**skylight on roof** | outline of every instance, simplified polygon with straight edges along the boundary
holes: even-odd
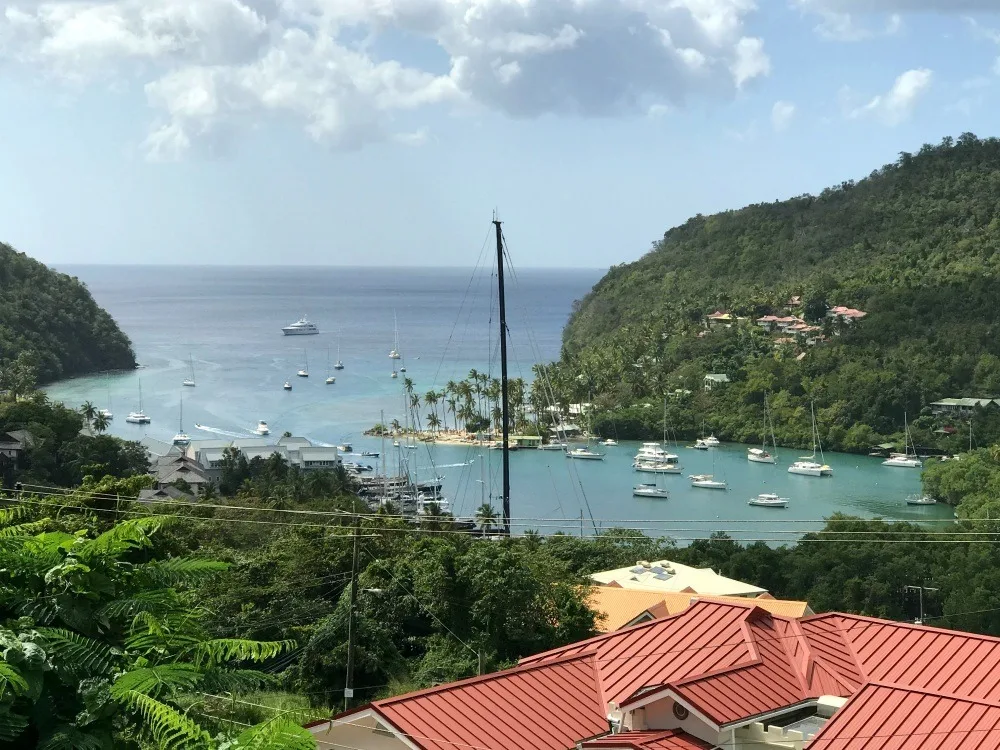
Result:
[[[666,581],[671,580],[672,576],[665,573],[659,573],[654,576],[655,580]]]
[[[651,568],[651,572],[655,574],[662,574],[666,572],[665,568],[662,567],[657,565]]]
[[[645,568],[641,566],[637,566],[630,569],[630,572],[637,575],[646,572]]]

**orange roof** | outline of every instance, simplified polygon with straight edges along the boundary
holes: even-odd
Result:
[[[647,611],[655,619],[676,614],[685,610],[695,601],[699,600],[745,604],[751,603],[773,614],[785,617],[798,618],[813,614],[807,602],[775,599],[769,593],[754,599],[726,596],[708,596],[682,592],[661,592],[638,589],[626,589],[615,586],[597,586],[591,589],[587,603],[592,609],[606,617],[597,624],[599,632],[612,632],[628,625]]]
[[[617,734],[608,735],[583,742],[580,746],[583,750],[709,750],[711,745],[680,730],[655,730],[651,731],[628,731]]]

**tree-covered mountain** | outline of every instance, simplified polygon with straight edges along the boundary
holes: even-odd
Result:
[[[565,332],[562,361],[548,371],[559,398],[569,401],[595,400],[609,421],[630,426],[625,432],[650,432],[661,416],[633,410],[680,388],[693,391],[689,398],[674,400],[672,426],[691,433],[705,426],[733,439],[760,439],[764,395],[769,393],[780,441],[807,445],[810,428],[808,401],[815,400],[823,435],[836,447],[861,449],[901,428],[904,412],[922,419],[916,426],[925,446],[935,441],[933,430],[946,426],[931,418],[926,404],[943,397],[1000,396],[1000,139],[963,135],[900,157],[866,177],[810,195],[692,219],[672,229],[641,260],[614,267],[577,306]],[[809,336],[775,336],[754,323],[760,316],[797,314],[820,330]],[[838,305],[863,310],[868,315],[848,326],[826,315],[827,308]],[[733,383],[707,394],[702,387],[705,373],[726,373]],[[706,316],[718,310],[733,314],[731,323],[709,327]],[[812,346],[805,341],[818,335],[825,339]],[[800,304],[786,306],[791,297],[801,297]]]
[[[86,286],[76,278],[55,271],[0,242],[0,370],[32,369],[40,382],[107,370],[135,368],[135,360],[130,341],[107,312],[96,304]]]

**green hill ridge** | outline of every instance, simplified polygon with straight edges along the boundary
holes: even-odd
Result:
[[[599,431],[626,436],[654,435],[663,413],[645,406],[678,389],[692,391],[671,399],[670,425],[687,436],[708,428],[732,440],[760,441],[764,394],[769,394],[780,442],[809,445],[809,400],[815,401],[826,445],[859,451],[898,431],[907,412],[923,444],[950,447],[940,431],[949,425],[931,416],[928,403],[949,396],[1000,396],[1000,140],[967,134],[906,154],[865,177],[810,195],[694,218],[670,230],[639,261],[613,267],[577,306],[565,331],[562,360],[548,370],[557,397],[564,402],[594,401],[603,416],[591,417]],[[802,335],[783,345],[754,322],[764,315],[801,315],[824,339],[810,346]],[[825,315],[831,306],[846,306],[867,312],[862,320],[847,325]],[[725,373],[733,383],[708,394],[702,385],[706,373]],[[708,329],[707,316],[717,310],[745,319]],[[991,414],[976,420],[993,430]],[[785,307],[792,296],[801,296],[801,305]]]
[[[76,278],[53,270],[6,244],[0,243],[0,370],[6,372],[28,365],[41,383],[107,370],[135,368],[136,363],[131,344],[110,314],[96,304],[86,286]]]

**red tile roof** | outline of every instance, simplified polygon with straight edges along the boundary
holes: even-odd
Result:
[[[575,745],[579,739],[607,731],[608,724],[593,657],[587,654],[539,665],[530,665],[371,703],[372,707],[424,750],[453,750],[461,746],[494,750],[564,750]],[[529,706],[532,716],[526,714]]]
[[[654,730],[652,731],[629,731],[618,734],[601,737],[581,743],[582,750],[617,750],[621,749],[638,750],[708,750],[711,745],[682,731],[674,730]]]
[[[993,726],[1000,727],[1000,639],[845,614],[831,614],[795,619],[770,614],[752,603],[698,600],[683,612],[527,658],[515,669],[370,704],[372,709],[424,750],[451,750],[460,745],[488,750],[563,750],[588,737],[588,750],[606,747],[658,750],[693,750],[687,737],[662,738],[669,744],[627,744],[647,737],[636,733],[623,740],[596,737],[607,730],[607,712],[613,703],[624,709],[671,695],[719,727],[746,722],[771,711],[803,703],[823,695],[854,696],[814,740],[809,750],[864,750],[887,747],[897,750],[972,750],[959,729],[979,726],[997,711]],[[942,717],[941,728],[955,727],[957,734],[942,735],[941,741],[921,746],[903,737],[899,743],[837,744],[841,739],[879,731],[896,721],[894,732],[912,733],[931,717]],[[994,740],[978,747],[1000,747],[1000,731]]]
[[[1000,706],[995,701],[987,702],[882,684],[871,683],[862,688],[813,738],[809,745],[810,750],[845,750],[859,748],[889,748],[896,750],[984,750],[1000,747]]]

